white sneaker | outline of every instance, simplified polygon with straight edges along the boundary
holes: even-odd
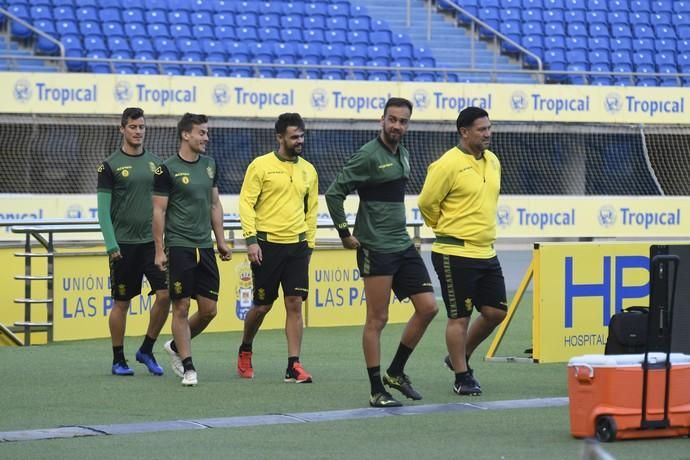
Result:
[[[187,370],[189,371],[185,371],[181,383],[184,386],[193,386],[197,385],[198,381],[197,376],[197,372],[194,370]]]
[[[182,377],[184,376],[184,368],[180,357],[171,347],[172,340],[168,340],[168,341],[164,343],[164,349],[168,354],[170,358],[171,362],[171,367],[173,371],[177,376]]]

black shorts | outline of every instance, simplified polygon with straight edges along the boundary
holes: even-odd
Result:
[[[251,264],[253,279],[253,305],[270,305],[277,299],[279,286],[282,285],[284,296],[299,296],[303,299],[307,299],[309,288],[309,262],[312,250],[308,246],[306,241],[297,243],[281,244],[258,240],[263,259],[261,265]]]
[[[217,300],[220,280],[219,272],[213,248],[201,248],[171,247],[167,249],[168,265],[168,281],[170,288],[170,299],[178,299],[201,296],[213,300]]]
[[[448,255],[432,252],[432,262],[439,279],[448,318],[456,319],[470,316],[474,308],[478,309],[483,306],[489,306],[506,311],[507,307],[505,283],[500,264],[497,257],[486,259],[479,259]]]
[[[154,242],[135,244],[120,244],[121,259],[114,261],[110,260],[111,295],[116,300],[129,300],[141,293],[143,277],[145,274],[152,291],[163,290],[167,289],[165,272],[158,269],[154,263],[155,255]]]
[[[427,270],[423,260],[413,244],[412,245],[403,251],[392,253],[381,253],[362,247],[357,249],[357,260],[358,268],[362,277],[375,276],[393,276],[393,282],[392,287],[397,299],[402,300],[412,295],[424,292],[433,292],[433,287]]]

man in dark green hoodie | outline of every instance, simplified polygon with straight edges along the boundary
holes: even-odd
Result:
[[[381,121],[382,130],[377,137],[364,145],[351,157],[326,192],[328,209],[345,248],[357,250],[357,264],[364,283],[367,311],[363,335],[363,347],[371,388],[369,403],[372,407],[394,407],[402,404],[385,390],[384,384],[399,391],[409,399],[418,400],[423,398],[412,386],[409,378],[404,372],[404,367],[410,355],[438,310],[429,274],[407,231],[405,212],[405,185],[410,174],[409,152],[400,142],[407,130],[412,111],[412,104],[404,98],[392,98],[387,101]],[[380,370],[380,335],[387,322],[392,290],[400,301],[409,297],[415,310],[404,331],[395,357],[382,378]],[[360,200],[353,234],[350,233],[343,205],[346,196],[356,189]]]

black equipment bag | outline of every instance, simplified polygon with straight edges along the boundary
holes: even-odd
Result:
[[[633,354],[644,353],[647,349],[648,307],[630,307],[612,316],[609,323],[608,330],[608,336],[605,348],[605,355],[620,354]]]

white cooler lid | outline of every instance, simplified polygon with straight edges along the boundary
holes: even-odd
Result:
[[[573,357],[569,361],[567,366],[573,366],[585,364],[594,367],[610,367],[633,366],[640,366],[644,359],[644,354],[609,355],[597,354],[590,354]],[[690,355],[678,353],[670,353],[670,362],[673,364],[690,364]],[[666,353],[658,352],[653,352],[648,355],[648,363],[662,363],[666,362]]]

